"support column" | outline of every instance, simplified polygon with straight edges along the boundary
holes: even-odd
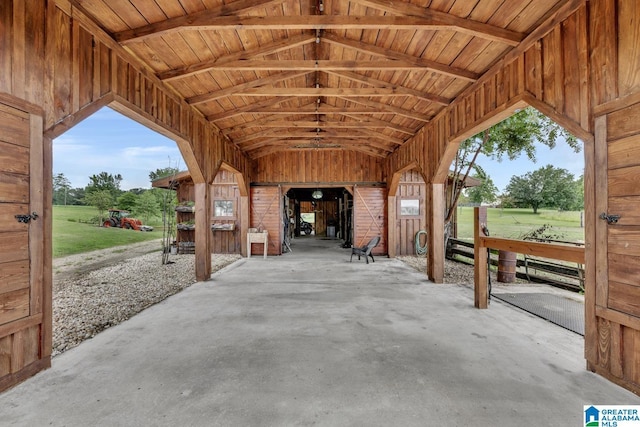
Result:
[[[196,280],[201,281],[208,280],[211,275],[211,242],[212,234],[210,226],[211,210],[211,202],[209,197],[210,191],[210,185],[207,183],[194,183],[195,197],[195,204],[196,208],[195,213],[195,262]]]
[[[241,195],[240,198],[240,206],[239,210],[240,222],[239,226],[240,228],[239,232],[241,237],[240,241],[241,243],[241,255],[245,257],[248,255],[247,239],[243,237],[247,234],[249,226],[250,211],[249,208],[249,196]]]
[[[436,283],[443,283],[444,279],[444,264],[445,260],[444,245],[444,185],[439,183],[435,184],[426,184],[427,192],[427,204],[426,208],[427,216],[428,229],[427,274],[428,278]]]
[[[397,217],[397,200],[395,195],[391,196],[388,196],[387,213],[388,222],[387,231],[388,235],[387,244],[387,250],[389,258],[395,258],[397,254],[397,223],[396,225]]]
[[[488,308],[488,287],[487,264],[487,248],[483,246],[483,240],[480,238],[486,236],[487,222],[487,212],[486,207],[475,207],[474,210],[474,306],[480,309],[484,309]]]

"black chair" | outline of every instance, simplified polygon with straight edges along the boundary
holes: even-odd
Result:
[[[375,261],[373,256],[371,253],[372,249],[376,247],[379,243],[381,239],[381,236],[376,236],[369,241],[365,246],[359,247],[352,247],[352,251],[350,259],[350,263],[352,261],[353,255],[357,255],[359,261],[361,258],[361,256],[365,256],[365,259],[368,265],[368,257],[371,257],[373,263]]]

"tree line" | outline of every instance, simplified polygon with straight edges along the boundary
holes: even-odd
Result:
[[[481,167],[476,165],[476,173],[471,176],[480,181],[480,185],[467,189],[462,201],[477,204],[496,204],[506,208],[532,208],[535,214],[541,208],[551,208],[563,210],[584,210],[584,184],[582,175],[577,178],[565,169],[547,165],[538,169],[519,176],[512,176],[503,194],[498,194],[498,190],[489,176]]]
[[[166,190],[158,189],[152,189],[136,188],[124,191],[120,187],[123,177],[119,174],[111,174],[107,172],[102,172],[89,176],[89,182],[84,188],[72,188],[70,181],[63,173],[56,173],[53,177],[53,205],[82,205],[96,207],[100,214],[108,209],[113,208],[127,210],[140,217],[146,224],[151,217],[160,215],[162,207],[166,200]],[[163,177],[174,175],[178,172],[177,168],[167,167],[169,168],[160,168],[150,172],[149,176],[150,182]]]

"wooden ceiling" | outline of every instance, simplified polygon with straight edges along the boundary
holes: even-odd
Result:
[[[218,127],[227,138],[252,159],[284,150],[332,149],[354,150],[384,158],[414,136],[416,132],[539,26],[550,20],[566,0],[232,0],[74,0],[76,4],[162,80]]]

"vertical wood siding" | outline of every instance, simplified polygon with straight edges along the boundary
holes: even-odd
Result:
[[[250,215],[250,228],[256,228],[269,231],[269,242],[268,255],[280,255],[282,252],[281,248],[282,236],[282,208],[281,210],[282,199],[280,187],[276,186],[260,186],[251,188]],[[263,249],[262,244],[252,244],[252,254],[262,254]]]
[[[403,173],[400,181],[396,198],[396,224],[389,224],[389,227],[396,227],[396,251],[397,255],[415,255],[415,236],[418,231],[427,229],[425,204],[426,202],[426,185],[421,175],[418,171],[412,170]],[[400,206],[403,199],[415,199],[419,200],[420,206],[420,212],[418,216],[402,216]],[[425,246],[425,241],[421,240],[421,245]]]
[[[366,245],[368,241],[377,236],[381,237],[380,244],[371,252],[375,255],[387,254],[387,192],[386,188],[356,186],[354,190],[354,196],[353,215],[354,231],[353,246],[362,246]]]
[[[48,365],[50,353],[43,338],[48,333],[44,329],[51,324],[44,319],[43,310],[48,304],[44,302],[43,265],[45,261],[41,230],[43,226],[41,192],[32,190],[42,185],[42,123],[40,119],[34,121],[31,114],[18,108],[2,103],[0,98],[0,390],[4,390],[19,381],[27,371],[34,372]],[[27,214],[36,211],[41,217],[40,221],[28,224],[17,222],[15,215]]]
[[[227,171],[220,171],[217,175],[211,187],[212,216],[215,211],[214,207],[216,200],[229,200],[233,202],[234,208],[234,216],[221,218],[212,217],[212,222],[219,223],[233,223],[235,229],[232,231],[213,231],[212,248],[211,246],[212,253],[225,254],[241,254],[241,243],[242,236],[241,223],[240,194],[237,182],[234,174]]]
[[[286,152],[265,156],[256,160],[256,172],[254,176],[254,182],[261,183],[296,183],[300,184],[309,183],[315,184],[330,183],[371,183],[384,182],[386,178],[383,172],[383,160],[379,158],[353,151],[329,150]]]

